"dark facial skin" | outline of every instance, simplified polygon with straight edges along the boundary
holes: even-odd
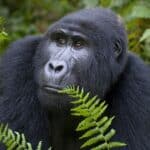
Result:
[[[44,49],[42,51],[42,55],[44,52],[45,56],[45,61],[38,74],[39,74],[38,78],[39,84],[39,95],[42,99],[41,101],[43,105],[47,107],[48,109],[52,110],[53,106],[60,105],[58,107],[59,107],[63,108],[69,105],[69,103],[66,99],[68,98],[62,96],[61,100],[60,98],[60,94],[58,94],[58,90],[70,85],[79,85],[80,83],[80,79],[78,78],[78,74],[82,74],[84,76],[84,75],[83,71],[89,69],[85,67],[89,62],[89,61],[92,56],[91,48],[91,44],[87,37],[84,35],[76,31],[72,31],[65,29],[60,28],[55,30],[54,30],[46,35],[46,39],[43,44],[43,45],[47,45],[46,46],[40,49]]]

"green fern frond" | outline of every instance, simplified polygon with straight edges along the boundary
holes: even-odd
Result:
[[[121,147],[126,146],[126,144],[121,142],[112,142],[110,141],[111,139],[116,133],[115,129],[110,129],[110,127],[114,118],[115,117],[109,117],[105,116],[105,113],[108,106],[105,101],[101,101],[98,97],[99,96],[90,97],[90,93],[86,93],[85,95],[85,92],[83,88],[82,87],[81,91],[79,87],[76,88],[75,86],[69,86],[59,92],[62,93],[69,95],[71,97],[77,99],[71,103],[75,105],[75,107],[71,109],[72,115],[79,116],[83,117],[84,119],[78,124],[77,131],[85,131],[85,132],[80,138],[80,139],[84,139],[86,140],[84,144],[81,147],[81,149],[90,146],[92,150],[109,150],[113,148],[117,148]]]
[[[0,142],[1,142],[6,146],[7,150],[15,150],[13,149],[18,150],[33,150],[33,149],[30,143],[26,141],[26,139],[24,135],[25,134],[21,134],[17,132],[13,132],[12,130],[8,128],[8,125],[4,126],[6,125],[0,124]],[[42,144],[42,142],[39,142],[38,146],[37,146],[36,150],[41,150]]]

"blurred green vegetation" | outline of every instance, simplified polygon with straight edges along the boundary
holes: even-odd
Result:
[[[3,23],[4,25],[4,18],[0,17],[0,54],[2,52],[3,48],[7,45],[8,41],[8,35],[4,30]]]
[[[86,8],[98,6],[109,8],[115,11],[118,15],[122,16],[125,23],[128,34],[129,44],[129,49],[135,52],[143,58],[146,62],[150,62],[150,0],[92,0],[36,0],[1,0],[0,3],[0,51],[2,52],[8,44],[8,43],[26,35],[33,34],[38,34],[46,31],[47,27],[53,22],[57,20],[68,13],[82,8]],[[7,32],[9,36],[5,33]],[[5,22],[4,19],[2,19],[5,18]]]

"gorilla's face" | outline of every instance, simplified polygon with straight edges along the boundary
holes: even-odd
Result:
[[[63,99],[63,95],[60,99],[60,95],[58,94],[58,90],[70,85],[83,85],[85,81],[88,82],[83,78],[87,76],[86,75],[85,73],[87,73],[90,65],[90,61],[93,56],[91,49],[92,45],[89,39],[83,34],[79,32],[67,29],[61,28],[57,28],[55,29],[49,30],[47,34],[45,36],[39,47],[40,53],[40,58],[39,58],[42,63],[37,75],[38,79],[39,91],[39,95],[42,99],[42,103],[44,102],[49,107],[50,107],[54,104],[60,105],[57,101],[62,101],[64,102],[60,104],[61,105],[67,101]],[[48,101],[55,101],[55,103],[51,104],[52,103]]]
[[[105,98],[106,93],[118,79],[119,75],[122,71],[125,65],[126,59],[126,35],[123,27],[121,23],[113,13],[108,10],[99,9],[87,10],[79,11],[79,12],[68,15],[52,25],[48,31],[44,36],[37,50],[35,57],[35,65],[36,69],[35,73],[39,89],[39,98],[44,105],[51,109],[56,106],[61,108],[69,105],[69,99],[63,97],[58,94],[58,90],[70,85],[77,85],[84,88],[86,91],[90,91],[93,95],[98,94],[101,98]]]
[[[50,32],[50,30],[48,35],[46,35],[48,38],[45,45],[48,45],[44,49],[45,52],[48,57],[46,62],[41,72],[40,73],[40,78],[42,85],[43,88],[47,91],[57,91],[57,89],[60,89],[69,85],[76,84],[74,85],[79,84],[78,74],[84,70],[84,67],[86,70],[86,67],[91,56],[90,48],[90,44],[87,38],[82,34],[78,32],[66,30],[67,29],[57,29]]]

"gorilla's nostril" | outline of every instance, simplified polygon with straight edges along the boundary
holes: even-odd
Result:
[[[59,67],[58,65],[55,69],[56,72],[59,72],[63,70],[63,66],[61,64]]]
[[[49,67],[49,68],[53,70],[54,68],[52,64],[50,62]]]
[[[54,60],[50,62],[49,63],[48,65],[50,73],[51,71],[57,73],[61,73],[65,72],[65,67],[66,69],[65,65],[67,65],[62,61]]]

